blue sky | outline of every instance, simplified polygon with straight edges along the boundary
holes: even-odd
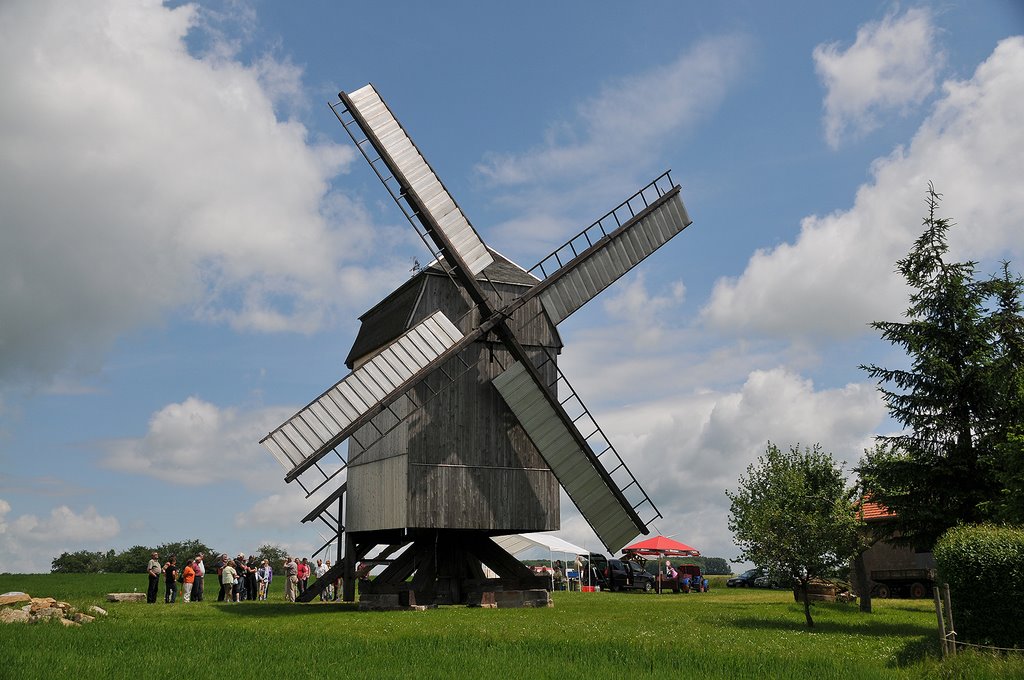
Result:
[[[1018,1],[648,3],[638,12],[614,3],[404,3],[339,9],[337,3],[216,2],[185,5],[119,0],[72,3],[12,0],[0,11],[0,381],[0,571],[44,571],[62,550],[118,548],[198,537],[222,549],[248,552],[269,541],[305,555],[322,541],[298,521],[311,505],[257,440],[341,376],[360,314],[401,283],[428,255],[326,106],[339,92],[374,82],[488,244],[527,267],[669,167],[695,224],[563,325],[563,369],[666,517],[655,526],[715,556],[734,557],[724,493],[767,443],[819,443],[850,465],[890,423],[875,390],[856,365],[902,360],[867,328],[870,320],[898,318],[907,295],[893,268],[919,230],[928,180],[944,194],[943,211],[959,224],[950,237],[955,257],[975,259],[986,274],[1007,257],[1024,269],[1024,125],[1024,9]],[[561,536],[590,548],[599,543],[566,501]]]

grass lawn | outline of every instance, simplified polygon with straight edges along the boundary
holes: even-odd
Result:
[[[965,654],[946,662],[939,661],[935,617],[930,601],[876,601],[874,614],[864,616],[853,605],[825,604],[813,606],[816,628],[806,629],[802,609],[788,592],[717,588],[706,594],[554,593],[554,609],[489,610],[448,607],[422,612],[357,612],[355,605],[328,603],[295,605],[283,602],[281,580],[274,584],[269,602],[215,603],[217,587],[207,587],[207,602],[167,605],[138,603],[105,603],[104,593],[146,589],[145,575],[2,575],[0,592],[19,591],[66,600],[83,609],[95,603],[109,610],[109,616],[77,629],[50,624],[0,626],[0,678],[207,678],[219,675],[270,678],[586,678],[685,676],[700,678],[917,678],[921,677],[1024,678],[1024,659]]]

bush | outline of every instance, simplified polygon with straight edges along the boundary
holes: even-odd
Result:
[[[1024,610],[1024,527],[999,527],[991,525],[972,525],[955,527],[947,531],[935,545],[934,554],[941,580],[949,584],[954,623],[959,639],[973,643],[1009,647],[1024,647],[1024,618],[1019,613]]]

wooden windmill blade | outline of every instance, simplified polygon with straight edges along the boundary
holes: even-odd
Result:
[[[493,384],[516,416],[574,504],[608,550],[614,554],[639,534],[648,534],[647,524],[661,516],[651,500],[600,429],[578,396],[565,381],[556,401],[544,397],[551,392],[539,389],[523,363],[517,363],[495,378]],[[570,401],[578,402],[583,412],[567,418],[564,404]],[[642,519],[637,510],[645,504],[653,514],[647,519]],[[587,418],[591,427],[586,435],[581,432],[579,423]],[[597,454],[590,445],[592,441],[603,441],[603,449]],[[625,495],[628,490],[633,490],[634,501]],[[605,463],[612,463],[610,471]]]
[[[451,264],[453,259],[461,260],[462,266],[472,274],[477,274],[493,261],[488,250],[460,208],[372,85],[369,84],[349,94],[339,92],[339,97],[393,177],[400,183],[402,192],[413,206],[415,215],[434,239],[435,243]]]
[[[372,415],[398,398],[428,369],[432,369],[474,338],[463,335],[443,313],[438,311],[403,334],[266,436],[261,442],[288,471],[285,481],[291,481],[336,447],[366,422]]]
[[[557,325],[693,223],[680,197],[680,186],[672,184],[670,174],[666,172],[544,258],[529,271],[542,280],[524,296],[522,302],[538,295],[551,322]]]

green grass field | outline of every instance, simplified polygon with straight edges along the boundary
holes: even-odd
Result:
[[[48,624],[0,626],[1,678],[207,678],[226,674],[231,677],[344,678],[601,678],[685,676],[703,678],[986,678],[1024,678],[1024,659],[966,655],[944,662],[939,659],[935,617],[930,601],[876,601],[875,613],[864,616],[853,605],[825,604],[813,606],[816,628],[805,628],[802,610],[789,592],[715,589],[706,594],[554,593],[554,609],[489,610],[448,607],[422,612],[357,612],[355,605],[328,603],[295,605],[283,602],[281,581],[275,582],[269,602],[216,604],[216,588],[209,588],[205,603],[158,604],[105,603],[105,593],[146,589],[145,575],[0,575],[0,592],[19,591],[66,600],[83,610],[93,603],[108,609],[109,616],[77,629]]]

